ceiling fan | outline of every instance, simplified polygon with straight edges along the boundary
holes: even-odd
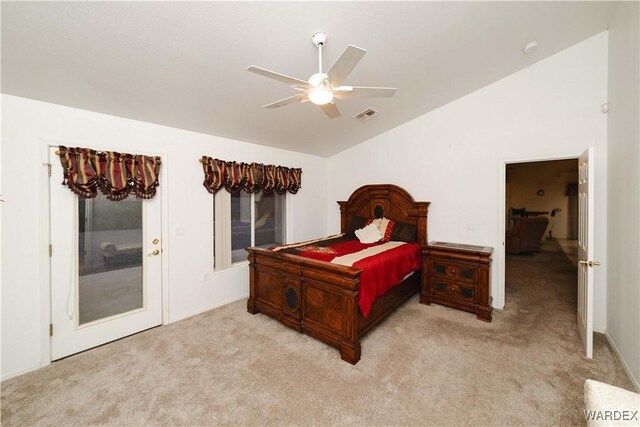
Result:
[[[297,102],[303,103],[309,101],[316,105],[326,113],[329,118],[334,118],[341,115],[335,104],[336,99],[343,99],[363,97],[393,97],[397,88],[374,87],[343,86],[342,83],[355,67],[367,51],[352,45],[348,46],[325,74],[322,70],[322,47],[326,44],[327,37],[325,33],[320,32],[312,35],[312,41],[319,51],[319,72],[314,74],[306,81],[295,78],[262,68],[253,65],[247,68],[247,71],[289,84],[300,93],[263,106],[263,108],[273,109]]]

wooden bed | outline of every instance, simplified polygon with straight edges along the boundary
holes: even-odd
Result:
[[[247,304],[248,313],[254,314],[261,312],[298,331],[303,332],[338,348],[342,359],[355,365],[361,358],[361,337],[420,289],[421,272],[414,273],[375,301],[367,319],[362,316],[358,304],[359,277],[361,270],[354,268],[258,248],[247,248],[250,264],[250,294]],[[415,202],[410,194],[398,186],[386,184],[382,185],[366,185],[356,190],[346,202],[339,202],[341,217],[341,230],[344,234],[353,215],[370,218],[385,217],[392,220],[416,225],[422,255],[427,251],[427,217],[429,202]]]

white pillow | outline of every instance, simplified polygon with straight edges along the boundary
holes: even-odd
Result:
[[[383,237],[380,233],[377,224],[372,223],[367,226],[361,229],[356,230],[355,233],[356,237],[358,237],[359,241],[364,244],[369,243],[373,243],[379,241]]]

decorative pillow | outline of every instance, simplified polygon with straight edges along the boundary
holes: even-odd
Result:
[[[378,228],[382,237],[382,242],[387,242],[391,240],[392,232],[395,226],[396,222],[386,218],[382,218],[374,221],[374,222],[378,222]]]
[[[354,215],[355,216],[352,216],[347,227],[346,234],[346,235],[351,237],[355,237],[355,231],[359,229],[364,228],[367,224],[368,220],[367,218]]]
[[[415,242],[417,241],[417,227],[412,224],[400,222],[396,222],[392,230],[390,238],[392,241]]]
[[[355,234],[361,243],[374,243],[380,240],[383,236],[381,235],[377,225],[373,222],[361,229],[356,230]]]

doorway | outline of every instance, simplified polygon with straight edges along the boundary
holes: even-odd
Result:
[[[62,169],[57,160],[56,147],[49,148],[51,168],[50,186],[51,262],[51,359],[55,360],[162,324],[162,281],[161,208],[160,193],[148,201],[132,197],[113,202],[102,195],[90,199],[80,198],[63,185]]]
[[[529,275],[521,280],[520,287],[526,282],[535,287],[535,277],[531,277],[532,273],[536,275],[551,263],[557,268],[563,264],[571,267],[571,280],[573,284],[565,297],[572,301],[569,309],[576,310],[577,257],[578,213],[578,158],[569,159],[525,162],[507,164],[505,175],[505,214],[506,222],[505,245],[505,276],[514,280],[517,275],[516,270],[527,270]],[[504,284],[507,288],[511,285],[507,279]],[[509,292],[504,295],[508,301]]]
[[[575,158],[558,157],[565,163],[534,159],[519,161],[503,161],[501,195],[505,208],[500,214],[503,246],[498,252],[500,262],[498,267],[499,281],[498,294],[499,302],[504,305],[508,292],[508,270],[509,256],[513,260],[517,259],[521,269],[528,264],[522,262],[524,256],[528,256],[539,263],[529,264],[523,282],[528,281],[531,287],[536,287],[536,277],[547,274],[544,280],[547,284],[556,282],[556,277],[547,275],[551,268],[551,262],[543,256],[545,248],[565,253],[566,266],[570,271],[569,279],[564,282],[570,289],[575,302],[568,307],[577,324],[587,357],[592,357],[593,345],[593,267],[600,264],[593,261],[594,237],[594,149],[590,148]],[[551,197],[545,201],[538,199],[548,194],[550,188],[553,195],[562,194],[568,199],[564,202],[568,215],[560,236],[565,240],[558,240],[558,231],[555,227],[562,208],[557,198]],[[549,201],[554,202],[554,206],[549,206]],[[558,289],[547,289],[552,293]],[[516,202],[523,206],[513,206]],[[553,297],[548,301],[553,303]]]
[[[564,315],[575,319],[577,315],[578,209],[578,158],[569,159],[515,163],[507,164],[505,172],[505,204],[506,231],[504,236],[505,258],[505,304],[516,301],[531,308],[535,305],[554,304],[557,310],[565,311]]]

